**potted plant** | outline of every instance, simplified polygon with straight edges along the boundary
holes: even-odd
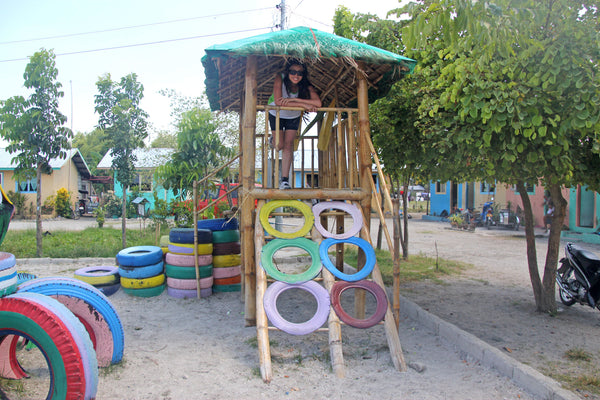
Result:
[[[449,221],[450,221],[452,227],[457,228],[461,227],[464,222],[464,221],[463,217],[459,214],[454,214],[449,217]]]

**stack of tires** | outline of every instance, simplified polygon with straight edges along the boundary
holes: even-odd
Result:
[[[204,220],[197,222],[204,228],[211,229],[213,238],[213,273],[214,279],[213,288],[213,292],[235,292],[241,290],[241,256],[240,235],[238,222],[236,218],[228,219],[216,219]]]
[[[213,275],[212,255],[213,249],[213,235],[211,230],[205,229],[196,229],[197,243],[198,282],[196,278],[194,251],[194,228],[173,228],[169,234],[169,240],[168,251],[165,256],[165,271],[167,278],[167,294],[176,298],[198,298],[198,288],[200,288],[200,297],[207,297],[212,295]]]
[[[117,292],[121,286],[118,267],[114,266],[90,266],[88,267],[84,267],[76,270],[74,274],[74,278],[90,284],[102,292],[105,296],[109,296]]]
[[[133,296],[142,297],[152,297],[160,295],[165,290],[165,279],[163,257],[163,252],[161,248],[157,246],[135,246],[121,250],[116,256],[121,285],[126,293]]]
[[[13,254],[4,252],[0,252],[0,296],[8,295],[15,292],[17,288],[18,282],[18,276],[16,268],[16,259]]]

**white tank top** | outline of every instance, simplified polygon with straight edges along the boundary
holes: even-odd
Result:
[[[280,110],[280,118],[285,119],[293,119],[301,116],[301,111],[295,110]],[[299,92],[293,93],[288,93],[287,89],[282,79],[282,98],[298,98]],[[269,100],[269,105],[275,105],[274,97],[272,94]],[[269,113],[274,116],[276,116],[276,110],[270,110]]]

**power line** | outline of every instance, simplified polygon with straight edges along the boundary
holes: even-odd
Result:
[[[233,31],[222,33],[210,34],[181,38],[171,39],[149,42],[125,45],[102,48],[77,51],[72,52],[58,53],[54,54],[57,56],[63,56],[81,54],[96,52],[107,51],[126,48],[154,45],[187,40],[218,36],[248,32],[260,30],[273,29],[273,25],[268,27],[263,27],[237,31]],[[18,58],[12,59],[0,60],[0,63],[20,61],[26,61],[30,58]]]
[[[272,6],[263,8],[240,11],[236,11],[211,15],[194,17],[151,23],[129,26],[113,28],[84,32],[51,36],[38,38],[34,38],[0,42],[0,45],[13,44],[20,43],[43,40],[63,38],[88,35],[102,33],[141,28],[145,27],[152,26],[184,22],[201,19],[211,18],[242,13],[262,11],[274,8]]]

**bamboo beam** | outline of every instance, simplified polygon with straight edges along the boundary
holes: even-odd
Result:
[[[392,212],[394,241],[393,253],[393,312],[397,329],[399,326],[400,304],[399,305],[400,287],[400,257],[399,253],[400,241],[400,231],[398,215],[399,215],[399,199],[393,199],[393,208]]]
[[[267,383],[271,381],[272,377],[272,371],[269,339],[268,326],[268,320],[264,309],[263,302],[264,295],[267,288],[267,281],[265,271],[261,268],[256,268],[256,316],[257,344],[259,356],[259,367],[262,379]],[[258,211],[255,222],[256,226],[256,242],[255,259],[260,259],[261,255],[262,247],[264,240],[264,230],[259,228],[261,225]],[[258,202],[258,210],[264,206],[264,199]]]
[[[385,177],[378,157],[376,153],[370,137],[369,136],[368,141],[369,148],[375,162],[378,172],[378,173],[381,178],[381,185],[383,189],[384,197],[389,210],[391,211],[393,208],[391,198]]]
[[[254,210],[254,201],[249,191],[254,188],[255,178],[255,128],[256,124],[257,72],[257,56],[248,56],[246,61],[243,113],[243,121],[241,135],[242,152],[243,156],[240,165],[242,190],[240,198],[241,202],[241,212],[240,225],[244,276],[245,298],[245,322],[246,326],[256,325],[256,298],[254,228],[253,214]]]
[[[375,184],[373,180],[374,179],[370,179],[371,186],[373,194],[376,198],[375,205],[376,203],[376,210],[381,222],[388,246],[388,248],[391,252],[394,248],[394,246],[391,238],[389,232],[385,219],[385,215],[381,207],[381,200],[378,192],[377,193]]]
[[[384,320],[384,324],[388,346],[390,350],[392,360],[396,369],[401,372],[405,372],[407,368],[404,358],[403,353],[398,334],[398,331],[388,297],[388,305]],[[387,294],[381,273],[378,265],[376,262],[372,274],[372,280],[381,286],[387,296]],[[372,245],[369,227],[367,224],[363,224],[360,236]],[[363,213],[363,219],[366,217]]]
[[[362,201],[369,196],[370,199],[370,190],[366,192],[360,189],[351,190],[343,189],[292,189],[281,191],[277,189],[259,188],[254,187],[246,194],[252,198],[246,201],[252,203],[254,199],[265,199],[263,200],[280,199],[284,200],[291,199],[307,200],[314,199],[348,200],[351,201]],[[247,190],[246,186],[244,185],[243,189]]]

